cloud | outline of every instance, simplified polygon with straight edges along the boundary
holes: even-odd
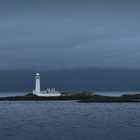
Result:
[[[140,67],[138,64],[140,49],[140,42],[139,40],[140,36],[139,32],[140,32],[139,26],[140,22],[139,17],[139,12],[138,1],[127,1],[128,5],[125,5],[125,0],[121,1],[102,1],[73,1],[66,3],[66,1],[50,1],[31,1],[33,0],[25,1],[16,1],[18,0],[10,1],[7,0],[0,3],[0,69],[42,69],[40,70],[49,69],[67,69],[91,67],[96,67],[103,68],[107,67],[139,69]]]

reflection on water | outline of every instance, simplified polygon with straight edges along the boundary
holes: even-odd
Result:
[[[77,103],[74,101],[27,101],[23,102],[0,102],[0,139],[3,140],[23,140],[27,139],[42,140],[99,140],[139,140],[140,136],[140,103],[105,103],[107,104],[101,103]]]

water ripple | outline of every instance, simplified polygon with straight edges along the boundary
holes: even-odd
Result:
[[[94,104],[87,104],[77,103],[74,101],[34,101],[30,102],[24,101],[26,102],[0,102],[0,140],[11,140],[9,139],[20,140],[30,139],[39,140],[59,140],[57,139],[64,140],[90,140],[94,139],[103,140],[139,140],[140,134],[140,103],[123,103],[117,104],[113,103],[113,104],[110,103],[106,104],[102,103]]]

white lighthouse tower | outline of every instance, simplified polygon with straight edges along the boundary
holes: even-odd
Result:
[[[40,75],[41,74],[37,73],[35,79],[35,92],[38,94],[40,94]]]

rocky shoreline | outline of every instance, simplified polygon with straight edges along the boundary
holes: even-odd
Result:
[[[75,100],[82,103],[93,103],[91,102],[95,103],[99,102],[100,103],[111,103],[115,102],[113,103],[128,102],[140,102],[140,94],[124,95],[123,95],[119,97],[106,96],[94,94],[88,93],[82,92],[84,93],[75,93],[68,94],[66,93],[61,95],[63,96],[55,97],[40,97],[31,93],[27,94],[23,96],[0,97],[0,101],[46,101],[50,100],[54,101],[53,100],[57,101],[61,100],[59,101],[66,100]]]
[[[106,96],[96,95],[93,96],[88,99],[78,101],[78,102],[87,103],[93,103],[91,102],[95,103],[99,102],[106,103],[113,103],[114,101],[114,103],[129,102],[140,102],[140,93],[139,96],[135,97],[135,95],[130,95],[132,96],[128,95],[123,95],[119,97]]]

